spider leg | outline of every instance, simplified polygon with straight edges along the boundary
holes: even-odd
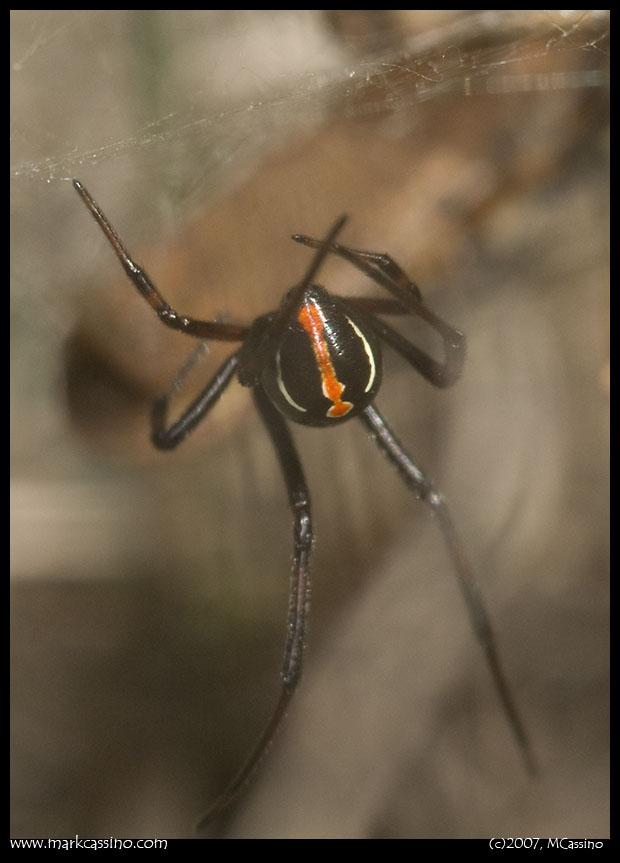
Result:
[[[254,387],[253,392],[257,408],[265,424],[273,442],[287,489],[290,507],[293,515],[294,549],[290,583],[287,636],[281,673],[283,690],[293,693],[301,675],[307,618],[309,612],[311,588],[309,573],[309,560],[313,542],[310,496],[300,460],[286,421],[269,399],[261,387]]]
[[[169,450],[176,448],[201,421],[219,399],[231,381],[238,367],[240,348],[224,362],[207,385],[177,420],[167,427],[166,424],[170,400],[174,392],[178,387],[187,367],[178,375],[170,391],[160,398],[154,403],[151,415],[151,440],[158,449]]]
[[[446,354],[444,363],[439,362],[424,351],[419,348],[387,323],[374,315],[369,316],[374,329],[388,344],[402,356],[424,377],[435,387],[444,388],[455,383],[461,373],[465,357],[465,337],[454,329],[453,333],[460,338],[450,342]]]
[[[249,331],[249,327],[214,321],[202,321],[179,315],[162,297],[145,271],[134,262],[114,229],[98,205],[81,182],[74,178],[73,185],[115,252],[127,275],[138,291],[156,312],[160,320],[168,327],[198,338],[226,341],[242,341]]]
[[[389,255],[385,253],[378,253],[358,250],[342,247],[345,257],[356,266],[366,272],[374,271],[376,279],[376,274],[383,274],[403,292],[407,292],[414,296],[417,300],[422,301],[422,294],[416,283],[412,281],[408,275],[396,261]]]
[[[344,213],[333,225],[324,239],[316,242],[317,251],[302,279],[288,291],[277,311],[256,321],[244,349],[240,372],[240,379],[244,385],[251,385],[258,380],[265,364],[274,353],[285,331],[297,314],[305,293],[332,247],[333,241],[346,222],[347,217]]]
[[[360,414],[360,418],[368,428],[380,449],[396,468],[406,484],[420,500],[429,506],[437,519],[449,552],[467,608],[474,633],[481,646],[507,720],[520,750],[527,771],[534,776],[537,771],[536,762],[530,747],[529,739],[501,663],[495,637],[479,586],[465,557],[464,551],[443,496],[435,490],[431,482],[413,462],[385,421],[374,406],[369,406]]]
[[[389,255],[352,249],[337,243],[332,243],[328,251],[346,260],[392,294],[401,308],[401,312],[417,315],[439,334],[443,342],[445,358],[444,363],[439,363],[427,354],[414,346],[388,325],[374,318],[373,324],[383,338],[418,370],[434,386],[445,387],[454,383],[461,374],[465,357],[465,337],[432,312],[424,303],[419,288]],[[392,305],[382,307],[380,299],[348,298],[348,301],[365,311],[392,314],[397,313]],[[300,235],[294,235],[291,239],[313,248],[318,248],[322,241]]]
[[[387,254],[356,250],[335,242],[330,247],[330,251],[346,260],[366,274],[374,281],[384,286],[388,290],[402,297],[407,306],[409,295],[422,302],[421,292],[416,283],[412,281],[405,271]],[[322,241],[303,235],[293,235],[292,240],[313,248],[318,248]]]
[[[281,672],[281,691],[277,704],[265,729],[254,749],[237,775],[201,818],[197,826],[198,831],[203,829],[212,818],[226,810],[241,792],[267,753],[282,722],[301,676],[307,619],[310,605],[311,586],[309,572],[309,561],[313,540],[309,493],[299,457],[286,422],[270,401],[261,387],[257,386],[253,390],[256,406],[272,439],[284,477],[294,521],[294,548],[292,569],[290,579],[287,633]]]

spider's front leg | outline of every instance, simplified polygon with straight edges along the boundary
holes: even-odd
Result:
[[[450,326],[425,305],[418,287],[401,267],[387,254],[356,250],[334,242],[329,247],[330,252],[346,260],[392,294],[395,300],[389,301],[378,298],[359,297],[347,298],[347,301],[371,316],[373,327],[390,346],[399,353],[433,385],[441,388],[452,385],[461,375],[465,358],[465,337],[461,332]],[[376,314],[404,314],[416,315],[421,318],[441,337],[444,350],[444,362],[439,362],[416,346],[381,319],[375,317]],[[302,235],[294,235],[291,239],[313,248],[321,247],[321,241]]]
[[[170,328],[198,338],[222,341],[242,341],[248,334],[248,327],[214,321],[202,321],[179,314],[165,301],[145,271],[133,260],[106,216],[80,180],[74,179],[73,186],[97,223],[116,254],[127,275],[138,291],[155,311],[162,322]]]
[[[328,251],[343,258],[366,274],[374,281],[382,285],[393,294],[397,288],[399,298],[403,303],[404,307],[407,308],[410,297],[422,303],[422,294],[416,283],[412,281],[405,271],[386,253],[369,252],[350,248],[339,243],[332,243]],[[303,235],[293,235],[292,240],[313,248],[318,248],[322,241]]]
[[[286,422],[280,413],[273,405],[259,384],[252,389],[256,406],[271,437],[284,477],[294,521],[294,550],[290,581],[286,639],[281,672],[281,691],[279,699],[268,723],[254,749],[237,775],[201,818],[197,826],[200,831],[216,816],[228,808],[244,788],[268,751],[282,722],[301,676],[303,661],[307,620],[310,606],[311,586],[309,571],[309,563],[313,540],[309,492],[301,463]]]

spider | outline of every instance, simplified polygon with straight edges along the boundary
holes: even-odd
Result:
[[[167,327],[197,338],[242,343],[217,371],[199,395],[173,423],[168,421],[170,392],[154,402],[151,419],[153,444],[163,450],[173,450],[206,417],[236,375],[240,384],[251,389],[256,406],[274,446],[283,474],[293,518],[293,557],[280,695],[267,726],[241,769],[198,822],[198,830],[229,807],[243,789],[269,749],[301,678],[310,600],[309,562],[313,539],[309,490],[287,420],[315,427],[330,427],[358,416],[411,491],[433,511],[450,554],[475,635],[481,645],[504,712],[528,772],[537,772],[525,728],[503,671],[489,617],[443,497],[407,453],[374,404],[382,376],[382,341],[391,347],[435,387],[449,387],[460,377],[465,357],[465,338],[426,307],[419,288],[389,255],[352,249],[335,241],[347,218],[340,217],[322,240],[296,234],[291,239],[316,251],[301,281],[285,294],[278,309],[260,316],[247,326],[217,321],[203,321],[180,315],[165,301],[145,271],[133,261],[113,227],[82,183],[74,178],[73,185],[114,250],[131,282]],[[328,254],[340,256],[388,292],[389,297],[336,297],[313,281]],[[442,338],[444,362],[437,361],[386,323],[379,315],[417,315]]]

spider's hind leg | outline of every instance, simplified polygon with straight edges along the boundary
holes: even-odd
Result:
[[[437,492],[430,481],[415,464],[374,406],[369,406],[360,414],[360,418],[369,430],[378,446],[397,470],[406,484],[420,500],[429,506],[437,518],[444,540],[449,551],[461,591],[465,601],[474,633],[481,646],[505,715],[514,737],[518,745],[526,768],[530,775],[536,775],[537,768],[525,727],[503,669],[489,615],[484,604],[479,586],[468,563],[443,496]]]
[[[309,493],[300,460],[286,421],[273,405],[261,387],[257,386],[252,389],[256,405],[273,443],[284,477],[293,518],[294,543],[293,560],[290,578],[287,632],[281,672],[281,689],[279,698],[268,722],[254,749],[234,779],[203,816],[198,825],[198,830],[202,830],[215,816],[223,812],[237,799],[268,752],[275,736],[284,718],[301,676],[311,589],[309,569],[309,562],[313,541]]]

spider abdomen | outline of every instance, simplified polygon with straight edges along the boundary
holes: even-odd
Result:
[[[263,370],[261,382],[271,400],[285,417],[303,424],[315,426],[327,426],[338,423],[355,416],[372,402],[381,383],[382,363],[380,346],[376,336],[357,309],[334,297],[318,286],[312,286],[307,289],[296,317],[288,326],[278,344],[272,359]]]

